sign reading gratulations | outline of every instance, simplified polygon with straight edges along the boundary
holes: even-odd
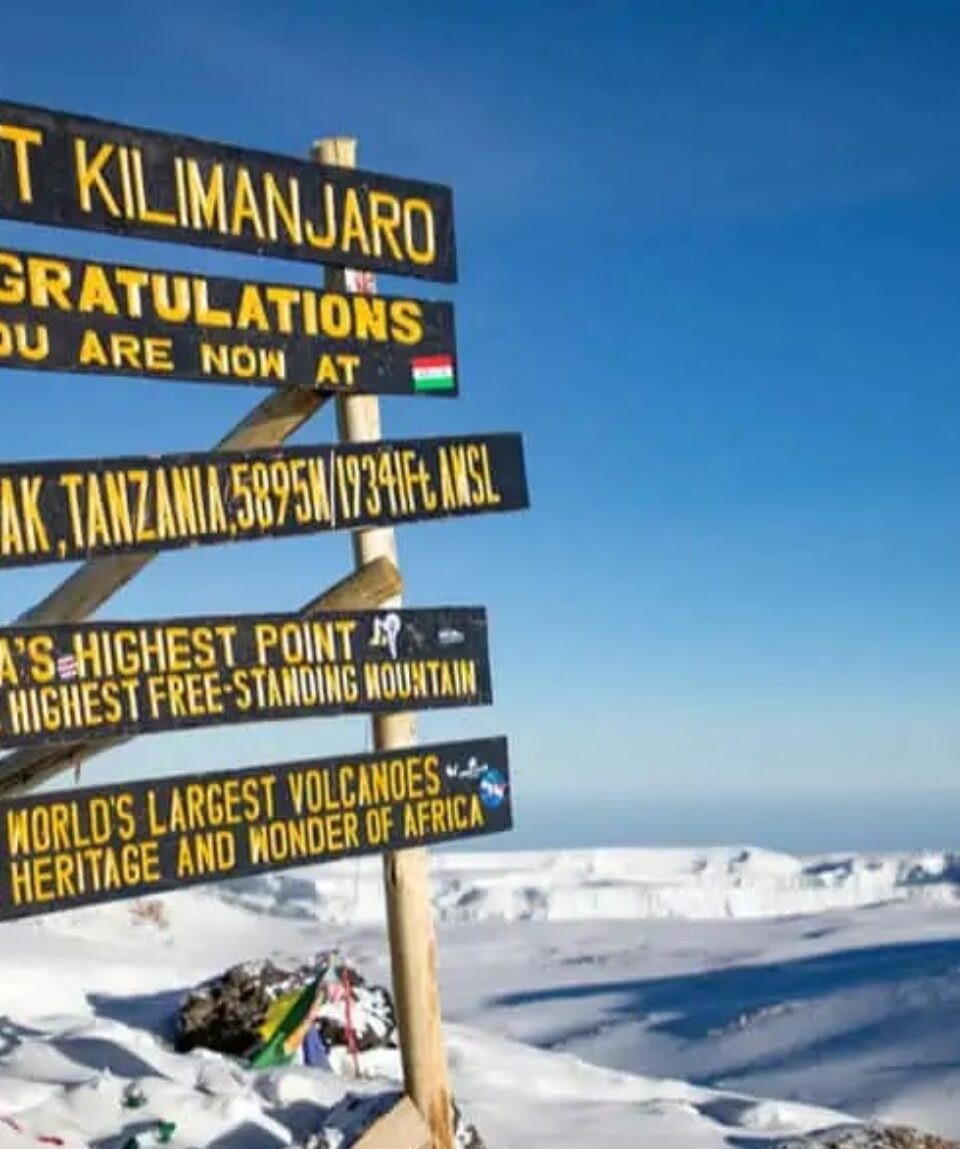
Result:
[[[98,903],[153,894],[202,882],[216,882],[342,858],[497,833],[512,828],[507,739],[498,737],[355,756],[296,762],[47,794],[0,802],[0,920],[21,918]]]
[[[451,190],[440,185],[316,163],[12,103],[0,102],[0,218],[313,263],[364,269],[451,283],[457,281]]]
[[[214,544],[518,510],[529,505],[521,437],[515,433],[482,436],[391,441],[240,452],[214,452],[163,456],[0,464],[0,568]]]
[[[187,273],[2,249],[0,253],[0,367],[25,370],[308,389],[330,392],[454,397],[458,394],[453,305],[392,296],[343,293],[309,287]]]
[[[334,611],[307,618],[286,614],[205,617],[157,621],[85,623],[0,629],[0,747],[53,744],[93,738],[296,718],[485,705],[492,701],[486,614],[482,608],[450,608],[379,611]]]

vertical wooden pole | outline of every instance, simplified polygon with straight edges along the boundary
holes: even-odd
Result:
[[[425,847],[386,853],[383,863],[392,977],[405,1088],[430,1128],[432,1149],[454,1149],[450,1085],[443,1040],[437,964],[437,945],[430,898],[428,854]],[[382,438],[378,396],[355,395],[337,398],[338,430],[342,442],[368,442]],[[415,745],[416,739],[415,715],[406,713],[372,716],[373,748],[383,751]],[[384,556],[399,567],[394,528],[381,527],[352,532],[355,569]],[[314,147],[314,158],[325,164],[346,167],[356,167],[356,140],[346,136],[319,140]],[[341,269],[325,269],[325,286],[343,291],[346,276]],[[402,595],[382,603],[385,609],[400,607]]]

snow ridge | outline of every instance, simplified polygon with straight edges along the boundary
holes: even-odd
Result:
[[[604,849],[552,852],[436,853],[433,862],[434,907],[438,920],[450,923],[489,921],[560,921],[670,919],[744,919],[789,916],[911,900],[940,905],[956,903],[960,889],[960,855],[949,853],[866,855],[843,854],[801,857],[754,848],[712,848],[708,849]],[[216,887],[215,895],[228,903],[268,914],[336,924],[376,924],[384,919],[379,859],[365,859],[246,879]]]

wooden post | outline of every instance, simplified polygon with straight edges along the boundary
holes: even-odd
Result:
[[[386,853],[383,862],[392,980],[406,1093],[417,1106],[430,1129],[432,1149],[453,1149],[452,1104],[442,1030],[437,964],[437,949],[430,897],[428,858],[425,847]],[[338,431],[342,442],[367,442],[381,439],[380,406],[376,395],[337,396]],[[413,746],[417,740],[414,714],[401,713],[372,716],[373,747],[378,751]],[[380,527],[352,532],[355,568],[385,557],[398,566],[395,532],[392,527]],[[326,165],[356,167],[356,140],[346,136],[322,139],[314,145],[314,158]],[[346,276],[341,269],[325,269],[325,287],[344,290]],[[399,608],[403,595],[384,603],[384,608]]]
[[[352,1143],[352,1149],[430,1149],[430,1134],[420,1113],[409,1098],[405,1096],[396,1105],[362,1133],[359,1139]]]

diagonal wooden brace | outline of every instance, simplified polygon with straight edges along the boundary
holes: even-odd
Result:
[[[50,747],[27,747],[0,758],[0,798],[8,798],[28,791],[61,773],[73,769],[90,758],[132,740],[134,736],[89,740]],[[388,558],[378,558],[341,580],[307,603],[300,612],[305,617],[327,610],[352,609],[373,609],[402,592],[402,579],[395,565]]]

